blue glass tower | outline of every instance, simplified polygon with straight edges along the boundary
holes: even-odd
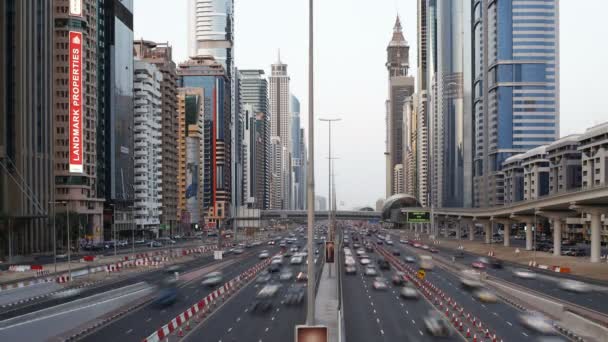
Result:
[[[503,200],[501,174],[501,165],[510,156],[553,141],[559,137],[559,0],[499,0],[495,1],[473,0],[474,26],[474,70],[475,182],[475,206],[481,207],[502,204]]]

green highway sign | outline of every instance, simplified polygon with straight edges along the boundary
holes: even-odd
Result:
[[[430,212],[426,211],[408,211],[407,214],[407,222],[412,223],[430,223]]]

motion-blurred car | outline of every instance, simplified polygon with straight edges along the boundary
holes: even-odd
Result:
[[[447,337],[451,335],[451,330],[449,324],[439,312],[435,311],[431,311],[428,316],[424,317],[424,324],[426,329],[430,335],[437,337]]]
[[[395,249],[392,250],[392,255],[396,256],[400,256],[400,254],[401,254],[399,250],[395,248]]]
[[[288,289],[284,299],[284,303],[287,305],[296,305],[301,304],[304,298],[305,292],[305,291],[304,287],[300,286],[295,286]]]
[[[480,269],[484,269],[486,268],[485,263],[478,261],[476,261],[471,264],[471,265],[473,268]]]
[[[353,275],[357,273],[357,270],[355,266],[351,265],[347,265],[345,268],[345,273],[351,275]]]
[[[290,270],[286,270],[282,272],[281,272],[279,276],[280,281],[288,281],[292,279],[293,277],[293,272],[290,271]]]
[[[386,240],[386,244],[390,246],[393,246],[394,244],[392,240]]]
[[[301,256],[293,256],[290,260],[290,264],[295,265],[299,265],[303,263],[303,257]]]
[[[368,258],[364,258],[360,259],[360,264],[363,265],[367,265],[371,263],[371,260]]]
[[[208,287],[213,287],[219,285],[223,280],[223,273],[219,271],[215,271],[207,274],[203,277],[201,284]]]
[[[436,248],[432,247],[428,249],[430,250],[429,251],[432,253],[439,253],[439,250]]]
[[[537,312],[525,312],[519,315],[520,322],[523,326],[541,334],[549,335],[557,333],[556,332],[550,320],[549,320],[543,315]]]
[[[379,259],[378,258],[377,263],[380,269],[385,270],[390,270],[391,267],[389,262],[385,259]]]
[[[406,281],[405,278],[405,274],[402,272],[398,271],[392,276],[391,280],[393,285],[397,286],[401,286],[405,285]]]
[[[268,266],[268,272],[270,273],[274,273],[279,272],[281,268],[281,264],[279,264],[273,263]]]
[[[267,259],[270,255],[268,251],[267,250],[263,250],[259,255],[259,259]]]
[[[416,258],[412,256],[407,256],[403,259],[408,263],[414,263],[416,262]]]
[[[573,280],[567,279],[569,280],[563,280],[559,282],[559,287],[564,290],[567,291],[579,293],[583,293],[591,291],[590,290],[590,286],[587,284],[579,281]]]
[[[372,266],[367,266],[365,269],[364,274],[367,276],[377,276],[378,273],[376,269]]]
[[[425,245],[422,246],[422,249],[424,250],[428,250],[431,248],[429,246],[425,244]]]
[[[364,249],[357,249],[356,251],[356,255],[358,256],[362,255],[366,253]]]
[[[283,261],[283,260],[282,256],[278,255],[276,256],[274,256],[271,260],[271,264],[275,264],[282,265]]]
[[[516,277],[524,279],[535,279],[536,277],[536,273],[533,272],[526,269],[515,269],[513,273]]]
[[[385,278],[381,277],[376,277],[373,282],[372,285],[372,287],[376,290],[386,290],[388,287],[387,281]]]
[[[308,280],[307,273],[303,272],[299,272],[297,276],[296,277],[296,281],[299,282],[306,282]]]
[[[400,296],[405,299],[417,299],[419,298],[419,294],[417,290],[414,288],[410,286],[404,286],[400,291]]]
[[[271,275],[266,273],[267,274],[262,274],[256,278],[256,283],[260,284],[267,283],[271,280]]]
[[[278,291],[279,285],[274,284],[270,284],[264,286],[257,295],[252,305],[251,311],[252,313],[259,312],[266,312],[270,310],[273,305],[273,299]]]
[[[480,301],[486,303],[496,303],[498,300],[497,296],[493,293],[487,290],[483,289],[478,290],[474,292],[474,297],[476,298]]]
[[[241,248],[235,248],[233,251],[234,254],[240,254],[244,253],[244,250]]]
[[[407,244],[407,240],[401,239],[399,240],[400,244]]]

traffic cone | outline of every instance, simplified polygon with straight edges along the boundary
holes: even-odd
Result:
[[[485,333],[485,337],[490,337],[489,329],[486,329]]]
[[[186,322],[185,330],[188,331],[190,330],[190,322],[188,322],[190,321]]]
[[[467,328],[466,337],[469,338],[471,337],[471,333],[469,328]]]
[[[477,342],[477,338],[476,334],[474,334],[473,339],[472,341],[475,342]]]
[[[497,338],[495,334],[493,336],[492,342],[497,342]]]
[[[184,334],[182,328],[180,328],[178,332],[178,337],[184,337]]]
[[[459,331],[461,331],[462,333],[463,329],[463,324],[464,323],[460,322],[459,327]]]

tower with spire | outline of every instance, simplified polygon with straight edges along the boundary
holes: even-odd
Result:
[[[412,99],[415,89],[415,79],[408,75],[409,67],[409,46],[403,34],[401,22],[398,14],[393,29],[392,38],[387,47],[387,59],[386,66],[389,73],[389,80],[388,99],[386,103],[386,148],[385,152],[386,164],[386,198],[394,194],[407,192],[405,188],[399,184],[405,184],[404,180],[411,175],[405,175],[405,170],[410,170],[412,165],[406,165],[408,158],[403,157],[407,154],[408,137],[403,135],[414,127],[406,127],[406,112],[412,112]]]
[[[399,16],[397,14],[395,25],[394,25],[392,38],[387,48],[387,61],[386,66],[389,72],[389,77],[404,76],[408,76],[409,64],[409,45],[403,35],[402,28]]]

